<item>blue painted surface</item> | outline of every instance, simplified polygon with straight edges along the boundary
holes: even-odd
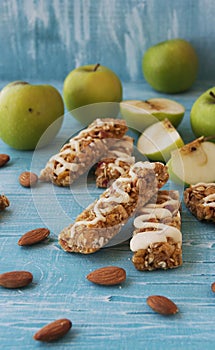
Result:
[[[100,193],[91,179],[86,190],[79,181],[69,189],[54,187],[50,184],[39,185],[33,191],[21,187],[18,182],[18,176],[23,171],[31,169],[38,173],[47,159],[79,126],[73,118],[67,115],[62,129],[53,144],[37,153],[16,151],[0,142],[0,153],[8,153],[11,157],[11,162],[7,166],[0,169],[0,193],[5,193],[11,201],[11,206],[0,215],[0,272],[24,269],[33,273],[34,277],[33,284],[25,289],[15,290],[0,289],[0,348],[14,350],[55,348],[60,350],[69,349],[166,349],[214,349],[215,343],[214,325],[215,321],[214,304],[214,295],[211,290],[211,284],[215,279],[214,267],[215,259],[215,247],[214,224],[199,223],[187,210],[182,201],[183,267],[170,271],[159,271],[144,273],[135,270],[131,261],[131,253],[127,243],[102,250],[94,254],[86,256],[66,253],[59,247],[57,240],[58,233],[69,222],[73,222],[77,214]],[[32,338],[33,334],[44,325],[60,317],[68,317],[73,323],[73,327],[66,337],[52,345],[38,344]],[[86,275],[95,269],[106,265],[119,265],[127,271],[127,281],[119,286],[109,287],[96,286],[86,280]],[[189,113],[193,102],[199,94],[210,86],[210,82],[196,83],[196,88],[187,93],[177,95],[173,98],[186,106],[185,118],[178,129],[186,142],[193,139],[189,122]],[[146,298],[153,294],[161,294],[170,298],[178,305],[179,313],[172,317],[165,317],[153,312],[146,304]],[[47,225],[51,230],[51,236],[49,240],[36,246],[27,248],[18,246],[17,242],[21,235],[29,230]],[[144,84],[124,84],[125,98],[136,98],[161,96]],[[62,83],[55,83],[56,87],[61,91]],[[175,184],[169,183],[168,188],[175,188]]]
[[[137,272],[131,262],[131,253],[127,244],[102,250],[95,254],[87,256],[64,253],[57,243],[57,234],[68,222],[72,222],[78,213],[99,194],[91,178],[87,189],[82,187],[80,182],[70,189],[53,187],[49,184],[36,187],[33,191],[20,187],[17,176],[23,171],[32,169],[38,173],[48,157],[80,126],[73,118],[67,115],[62,129],[53,144],[36,154],[12,150],[0,140],[0,153],[8,153],[11,157],[10,163],[0,170],[0,193],[7,195],[11,203],[10,207],[0,214],[0,272],[23,269],[31,271],[34,276],[33,284],[25,289],[15,290],[0,289],[0,349],[19,350],[52,348],[57,349],[142,349],[146,350],[173,349],[215,349],[214,325],[215,321],[215,299],[210,287],[215,280],[215,240],[213,224],[200,223],[187,211],[182,201],[183,266],[177,270],[146,273]],[[186,114],[178,130],[186,143],[193,139],[189,121],[189,115],[192,104],[200,94],[214,84],[215,73],[214,66],[215,54],[214,47],[215,29],[214,24],[215,4],[214,0],[97,0],[52,0],[0,0],[0,90],[7,82],[18,79],[52,84],[62,91],[63,81],[67,73],[76,66],[93,62],[99,62],[113,69],[123,79],[124,99],[143,99],[168,96],[154,91],[142,80],[141,59],[146,48],[159,41],[175,37],[182,37],[190,41],[197,50],[200,61],[199,80],[190,91],[170,97],[186,106]],[[68,317],[73,323],[73,327],[66,337],[55,343],[47,345],[36,343],[32,338],[33,334],[45,324],[61,317]],[[126,269],[128,279],[122,285],[113,287],[100,287],[92,284],[84,278],[91,270],[107,265],[117,265]],[[164,317],[153,312],[146,304],[146,298],[153,294],[162,294],[172,299],[178,305],[179,313],[173,317]],[[25,231],[47,225],[51,230],[51,237],[46,242],[30,248],[19,247],[16,242]],[[171,189],[176,185],[169,183]]]
[[[143,81],[141,66],[142,57],[146,49],[158,42],[172,38],[179,37],[186,39],[192,43],[198,53],[200,61],[200,68],[199,77],[205,79],[215,79],[214,65],[215,57],[215,28],[214,24],[215,4],[214,0],[77,0],[0,0],[0,79],[18,80],[16,79],[62,80],[74,67],[86,64],[99,62],[113,69],[123,81]]]

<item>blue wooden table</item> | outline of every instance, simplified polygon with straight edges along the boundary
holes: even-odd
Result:
[[[95,188],[95,183],[91,179],[86,187],[80,181],[70,188],[55,187],[50,184],[40,184],[33,190],[21,187],[18,181],[19,174],[29,169],[38,173],[50,156],[81,126],[70,115],[66,115],[62,129],[53,144],[37,152],[24,152],[13,150],[0,141],[0,153],[8,153],[12,160],[4,167],[0,169],[0,193],[4,193],[9,198],[11,205],[5,211],[0,213],[0,273],[15,270],[28,270],[34,275],[33,283],[24,289],[12,290],[0,288],[0,349],[16,350],[53,348],[62,350],[67,349],[156,349],[215,349],[215,343],[215,296],[211,290],[211,283],[215,281],[215,233],[213,224],[201,223],[187,211],[182,200],[183,266],[175,270],[147,272],[136,271],[131,261],[132,254],[127,243],[104,249],[92,255],[82,255],[65,253],[58,244],[57,235],[63,227],[74,220],[77,214],[102,191]],[[73,322],[72,330],[62,339],[52,344],[41,344],[31,338],[35,332],[44,325],[56,319],[67,317]],[[108,265],[115,265],[125,268],[127,275],[126,281],[120,285],[105,287],[92,284],[86,279],[86,275],[93,270]],[[188,92],[172,96],[173,99],[182,103],[186,109],[185,118],[178,129],[186,143],[193,139],[189,121],[190,109],[197,96],[214,84],[207,81],[198,83]],[[176,303],[179,309],[178,314],[168,317],[157,314],[148,307],[145,300],[151,294],[160,294],[168,297]],[[48,227],[51,231],[50,239],[32,247],[21,247],[16,243],[22,234],[37,227]],[[145,99],[159,95],[145,84],[124,84],[124,99]],[[61,92],[63,83],[52,82]],[[1,82],[0,89],[7,83]],[[172,182],[167,185],[176,188]]]

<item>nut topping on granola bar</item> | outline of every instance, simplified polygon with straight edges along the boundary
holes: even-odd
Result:
[[[186,189],[185,188],[184,195],[184,201],[187,207],[191,212],[193,215],[197,217],[197,219],[215,222],[215,183],[199,183],[195,185],[192,185]]]
[[[96,177],[96,183],[97,187],[105,188],[109,186],[114,180],[128,172],[130,168],[135,162],[135,158],[131,156],[133,148],[133,139],[126,135],[121,139],[117,140],[107,153],[104,158],[103,158],[98,162],[95,173]]]

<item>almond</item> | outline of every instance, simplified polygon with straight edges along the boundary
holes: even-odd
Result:
[[[211,289],[215,294],[215,283],[214,281],[211,285]]]
[[[0,167],[4,166],[10,159],[9,155],[5,154],[0,154]]]
[[[108,266],[106,267],[100,268],[96,270],[95,270],[87,275],[87,279],[92,282],[97,284],[104,285],[115,285],[125,281],[126,277],[126,271],[122,268],[115,266]]]
[[[30,187],[35,186],[38,181],[38,176],[34,173],[26,171],[22,173],[21,173],[19,177],[19,181],[22,186],[25,187]]]
[[[147,304],[155,311],[161,314],[167,315],[176,314],[178,311],[178,309],[174,302],[167,298],[168,297],[157,295],[152,295],[147,298]]]
[[[42,241],[48,237],[50,233],[50,231],[46,228],[38,228],[27,232],[19,239],[18,244],[18,245],[23,246],[28,246],[33,245]]]
[[[63,319],[59,319],[53,322],[48,324],[35,333],[33,337],[35,340],[40,341],[48,342],[56,340],[62,337],[69,331],[72,326],[72,324],[70,320],[65,318]]]
[[[7,272],[0,275],[0,286],[7,288],[14,288],[12,289],[24,287],[31,283],[33,279],[33,275],[30,272],[26,271],[10,271],[12,272]]]
[[[0,195],[0,211],[5,209],[6,208],[10,205],[10,203],[7,197],[3,195]]]

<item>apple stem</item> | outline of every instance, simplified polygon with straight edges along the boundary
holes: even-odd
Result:
[[[99,69],[100,64],[98,63],[97,63],[94,68],[93,70],[94,72],[97,71],[98,67]]]
[[[215,98],[215,93],[214,95],[213,91],[210,91],[209,93],[211,97]]]

